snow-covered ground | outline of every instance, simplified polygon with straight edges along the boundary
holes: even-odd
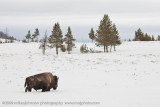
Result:
[[[14,43],[0,44],[0,107],[5,107],[3,106],[11,107],[26,106],[23,102],[26,102],[27,106],[82,106],[83,104],[83,107],[87,106],[112,107],[160,107],[160,42],[123,42],[122,45],[116,47],[117,51],[109,53],[95,53],[81,54],[79,48],[82,43],[76,43],[76,48],[74,48],[71,54],[60,52],[58,56],[55,53],[55,49],[49,49],[46,51],[46,55],[42,55],[41,49],[38,49],[39,45],[38,43]],[[49,92],[44,92],[32,90],[32,92],[25,93],[24,83],[26,77],[37,74],[43,72],[51,72],[59,77],[59,85],[56,91],[52,90]],[[92,43],[87,43],[87,46],[95,50],[99,50],[103,51],[103,47],[97,47]],[[35,104],[29,104],[29,102],[38,102]],[[68,105],[67,102],[72,102]],[[88,101],[91,104],[87,104]],[[22,104],[17,104],[21,102]]]

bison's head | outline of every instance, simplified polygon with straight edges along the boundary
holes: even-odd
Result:
[[[59,77],[55,76],[53,76],[53,82],[54,80],[53,85],[53,89],[56,90],[58,86],[58,81]]]

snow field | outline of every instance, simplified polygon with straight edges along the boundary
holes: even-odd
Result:
[[[46,55],[42,55],[42,51],[39,47],[39,43],[14,43],[0,44],[0,85],[1,83],[0,92],[0,98],[1,102],[6,101],[22,101],[43,102],[97,102],[101,103],[97,105],[84,105],[82,106],[118,107],[160,107],[160,73],[159,69],[160,63],[160,42],[155,42],[123,42],[122,45],[116,47],[117,51],[109,53],[96,53],[80,54],[80,47],[83,43],[76,43],[76,48],[74,48],[71,54],[61,52],[60,51],[58,57],[55,53],[55,49],[46,49]],[[24,83],[26,77],[37,74],[43,72],[50,72],[59,77],[59,85],[56,91],[52,90],[49,92],[44,92],[32,90],[32,93],[25,93]],[[103,51],[103,47],[97,47],[92,43],[86,43],[89,48],[93,48],[94,50]],[[0,102],[0,107],[7,106],[1,103]],[[17,107],[17,105],[7,105],[9,106],[13,106]],[[76,104],[71,106],[81,106]],[[64,103],[62,106],[66,106]],[[38,106],[43,106],[41,105],[35,105]]]

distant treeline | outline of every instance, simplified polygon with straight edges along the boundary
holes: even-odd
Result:
[[[3,32],[1,30],[0,33],[0,38],[4,39],[15,40],[17,39],[12,36],[9,36]]]
[[[159,34],[157,39],[155,39],[155,37],[153,35],[151,36],[146,33],[142,32],[143,31],[139,28],[136,32],[135,30],[135,36],[133,40],[134,41],[153,41],[157,40],[160,41],[160,36]],[[130,41],[130,40],[129,39],[129,41]]]
[[[104,48],[104,52],[109,52],[109,47],[111,53],[112,47],[114,47],[114,51],[116,50],[115,48],[116,46],[121,44],[120,38],[119,36],[118,29],[117,29],[115,24],[113,23],[112,22],[107,14],[106,13],[100,22],[100,23],[96,32],[95,32],[92,27],[91,29],[88,35],[89,35],[89,37],[92,41],[93,42],[95,40],[97,46],[103,46]],[[70,53],[70,52],[75,45],[74,42],[76,39],[73,37],[72,32],[70,26],[68,26],[68,30],[67,34],[63,35],[59,24],[57,21],[53,27],[53,31],[52,29],[51,34],[48,38],[46,33],[45,33],[44,37],[41,41],[41,45],[40,48],[42,48],[43,52],[44,55],[45,53],[46,47],[55,48],[56,48],[56,54],[58,54],[58,48],[62,48],[61,49],[64,53],[67,49],[69,55]],[[32,35],[30,32],[30,30],[28,30],[28,32],[26,36],[24,37],[27,38],[22,41],[24,43],[29,43],[31,39],[31,42],[39,42],[37,38],[38,38],[39,34],[39,31],[37,27],[35,31]],[[88,50],[84,44],[83,44],[80,49],[83,54],[83,50],[86,54],[88,52],[92,52],[93,54],[93,50]],[[48,42],[48,46],[47,44]]]

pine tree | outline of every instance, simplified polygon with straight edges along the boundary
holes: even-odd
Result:
[[[31,39],[31,36],[30,31],[29,29],[27,36],[26,34],[26,40],[27,38],[29,43],[29,39]]]
[[[88,34],[90,39],[92,39],[92,43],[95,38],[95,36],[93,28],[91,28],[91,30],[89,34]]]
[[[97,32],[96,35],[96,42],[98,42],[97,45],[103,45],[104,47],[104,52],[106,52],[107,51],[108,53],[108,47],[110,44],[111,37],[112,27],[111,22],[108,16],[109,15],[104,15],[103,19],[100,21],[100,24],[97,31],[95,32]]]
[[[112,29],[111,35],[112,33],[110,42],[111,44],[111,48],[113,44],[114,47],[114,51],[116,51],[115,48],[116,45],[120,45],[121,43],[118,31],[115,24],[113,24]],[[110,51],[111,51],[111,50],[110,49]]]
[[[158,41],[160,41],[160,35],[158,35]]]
[[[60,28],[60,27],[59,23],[55,23],[54,27],[53,25],[53,29],[52,33],[48,39],[49,44],[51,44],[51,47],[56,47],[56,53],[58,56],[58,48],[60,48],[63,43],[62,36],[63,38],[62,32]]]
[[[147,37],[148,41],[149,41],[153,40],[152,39],[150,35],[148,35],[148,39]]]
[[[68,27],[68,31],[66,35],[65,36],[64,40],[67,45],[67,50],[69,55],[71,50],[72,52],[72,47],[76,45],[72,42],[76,40],[74,39],[70,28],[71,27]]]
[[[146,32],[144,36],[146,42],[147,40],[148,42],[148,34]]]
[[[151,38],[149,34],[148,36],[147,32],[144,37],[145,39],[143,40],[147,41],[151,41]]]
[[[151,40],[154,41],[155,41],[153,34]]]
[[[37,38],[37,40],[34,40],[38,42],[38,38],[39,32],[38,28],[36,28],[34,33],[31,38],[32,39],[32,43],[34,39]]]
[[[38,41],[38,39],[39,32],[38,28],[36,28],[34,34],[35,34],[35,38],[37,38],[35,41],[39,42]]]
[[[144,39],[144,35],[141,29],[140,28],[136,31],[135,32],[135,36],[134,41],[143,41]]]

